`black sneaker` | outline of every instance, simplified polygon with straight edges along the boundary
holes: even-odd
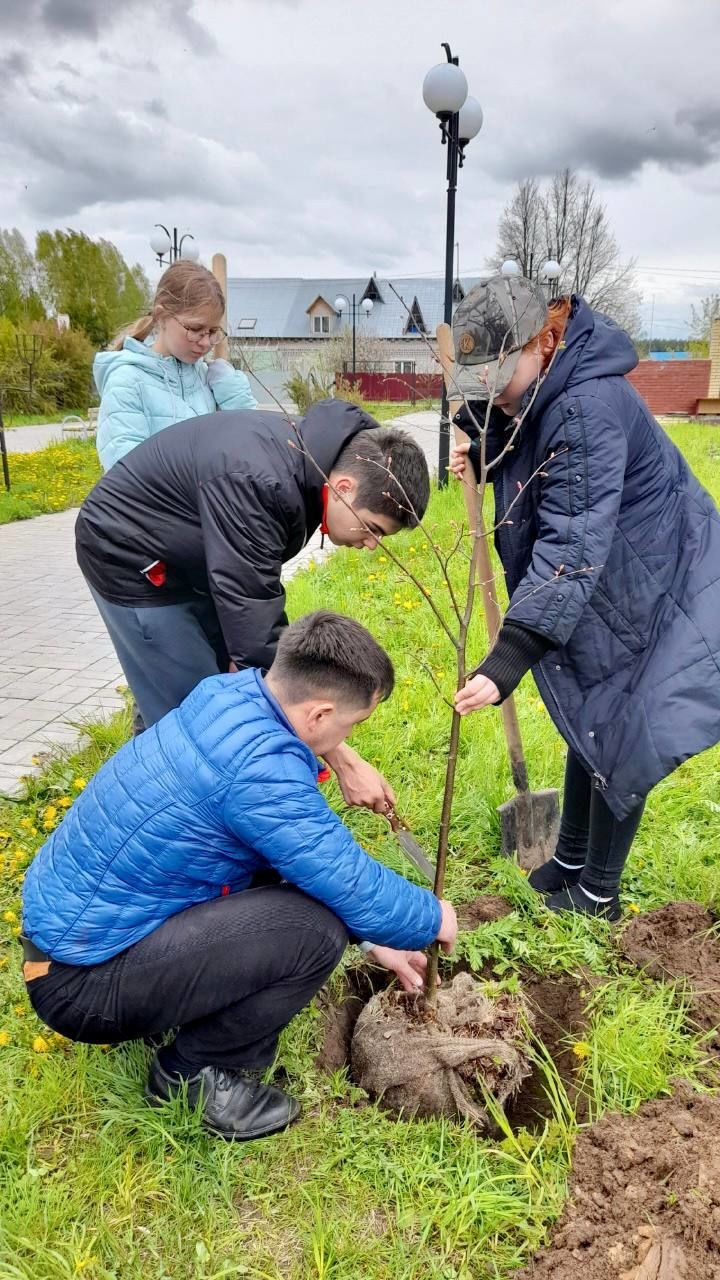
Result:
[[[165,1071],[156,1054],[150,1066],[145,1096],[150,1105],[157,1106],[175,1097],[186,1087],[190,1106],[201,1103],[204,1127],[216,1135],[233,1140],[253,1140],[284,1130],[299,1116],[300,1108],[298,1102],[273,1085],[267,1085],[251,1074],[216,1066],[204,1066],[194,1076],[186,1077]]]
[[[547,897],[577,883],[584,868],[584,863],[580,863],[575,866],[559,861],[555,855],[529,873],[528,882],[533,889],[540,894]]]
[[[547,897],[545,903],[548,909],[556,913],[568,911],[606,919],[611,923],[615,923],[621,919],[622,911],[619,898],[617,895],[605,901],[598,901],[583,890],[581,885],[577,883]]]

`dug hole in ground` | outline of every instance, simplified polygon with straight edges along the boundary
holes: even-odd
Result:
[[[528,1027],[554,1064],[580,1121],[587,1117],[587,1102],[579,1090],[580,1063],[570,1048],[588,1026],[586,1005],[590,992],[572,977],[544,978],[530,972],[524,975],[519,995],[510,995],[492,980],[492,970],[473,976],[461,970],[442,983],[435,1029],[423,1019],[421,999],[388,988],[386,974],[365,964],[347,969],[341,999],[324,1001],[324,1041],[317,1065],[330,1073],[346,1065],[356,1083],[406,1123],[435,1113],[472,1122],[480,1135],[494,1129],[486,1107],[488,1094],[502,1106],[513,1128],[540,1129],[554,1113],[536,1056],[529,1053]],[[567,1203],[548,1244],[517,1277],[524,1280],[662,1280],[720,1280],[720,1097],[699,1092],[680,1080],[670,1096],[645,1103],[632,1115],[608,1112],[594,1124],[583,1127],[575,1144]],[[720,943],[712,916],[696,903],[680,902],[632,919],[617,935],[619,958],[643,971],[650,979],[679,981],[687,991],[693,1025],[706,1031],[708,1055],[720,1061]],[[472,930],[513,910],[502,898],[482,897],[462,908],[461,927]]]

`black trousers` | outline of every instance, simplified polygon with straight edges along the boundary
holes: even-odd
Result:
[[[573,752],[569,750],[567,759],[561,825],[556,854],[556,859],[575,867],[583,865],[580,880],[582,886],[599,897],[609,897],[617,894],[623,869],[642,816],[645,804],[644,799],[622,822],[616,818],[607,804],[599,785],[587,772]]]
[[[179,1027],[175,1047],[184,1063],[261,1070],[273,1062],[279,1034],[316,993],[339,962],[349,938],[345,926],[329,909],[290,885],[261,886],[199,904],[173,916],[148,936],[108,961],[88,967],[52,962],[48,974],[28,983],[28,995],[38,1016],[51,1028],[73,1040],[88,1043],[116,1043]]]

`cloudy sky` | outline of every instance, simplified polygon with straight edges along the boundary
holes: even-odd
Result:
[[[227,253],[230,275],[441,273],[444,238],[444,159],[435,122],[420,98],[423,75],[449,40],[485,113],[484,129],[469,149],[457,199],[461,274],[482,267],[494,244],[497,218],[517,179],[575,165],[596,180],[624,255],[637,257],[646,328],[653,312],[655,336],[686,333],[690,302],[720,287],[720,6],[716,0],[503,0],[230,0],[2,0],[0,7],[0,226],[18,226],[31,240],[38,228],[70,226],[107,237],[156,276],[148,235],[157,220],[194,233],[206,261],[217,250]]]

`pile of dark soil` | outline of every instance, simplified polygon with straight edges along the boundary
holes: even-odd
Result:
[[[632,920],[620,935],[619,944],[624,957],[657,979],[685,979],[691,999],[691,1014],[698,1027],[712,1032],[711,1043],[720,1050],[720,939],[717,932],[709,932],[715,923],[711,915],[695,902],[679,902],[639,916]]]
[[[530,1266],[518,1274],[518,1280],[667,1280],[720,1280],[720,1098],[698,1095],[684,1082],[678,1083],[673,1096],[644,1104],[635,1115],[608,1114],[579,1137],[575,1150],[568,1202],[548,1247],[540,1251]]]

